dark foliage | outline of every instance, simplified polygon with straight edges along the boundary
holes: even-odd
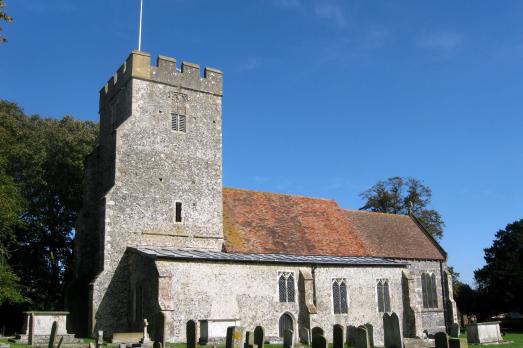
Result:
[[[495,239],[491,247],[484,250],[486,265],[482,268],[475,271],[475,279],[484,302],[489,304],[488,313],[495,314],[509,312],[523,312],[523,266],[523,219],[506,226],[504,230],[499,230],[496,234]]]
[[[421,222],[429,233],[436,239],[440,239],[443,235],[444,222],[439,212],[429,208],[431,203],[432,195],[431,189],[420,181],[412,178],[393,177],[384,181],[380,181],[366,191],[359,195],[366,200],[365,205],[359,209],[364,210],[394,214],[407,214],[410,212]]]
[[[77,120],[68,116],[61,119],[47,119],[36,115],[28,117],[16,104],[0,100],[0,181],[5,182],[7,189],[2,186],[0,193],[2,197],[0,207],[0,246],[5,252],[7,266],[15,276],[12,289],[23,290],[20,294],[30,300],[32,309],[61,309],[63,305],[63,294],[71,269],[72,243],[76,218],[82,202],[82,181],[85,157],[93,148],[98,132],[98,127],[96,123]]]

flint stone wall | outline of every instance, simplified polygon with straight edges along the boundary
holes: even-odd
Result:
[[[84,278],[84,284],[98,272],[90,293],[89,332],[101,329],[109,336],[113,331],[125,329],[129,323],[122,315],[128,306],[128,297],[119,295],[131,292],[125,270],[129,267],[123,256],[127,246],[141,245],[221,249],[223,242],[222,199],[221,98],[222,75],[219,71],[207,69],[202,79],[197,65],[184,63],[180,72],[173,58],[160,58],[157,66],[151,66],[149,55],[139,52],[134,52],[100,93],[100,138],[98,147],[90,157],[85,186],[89,199],[80,215],[77,254],[77,279]],[[172,131],[172,114],[186,115],[186,133]],[[177,201],[182,203],[182,222],[175,222],[175,208]]]
[[[240,319],[240,325],[251,331],[258,325],[264,326],[266,337],[278,338],[279,333],[278,320],[283,313],[289,313],[293,319],[294,325],[295,341],[298,333],[297,319],[301,311],[307,310],[305,305],[297,301],[293,303],[280,303],[278,291],[278,271],[295,272],[295,289],[300,268],[305,268],[311,271],[310,267],[300,267],[296,265],[271,265],[228,263],[163,261],[157,260],[156,265],[161,278],[159,300],[160,306],[166,318],[166,340],[170,342],[182,342],[185,338],[185,324],[188,320],[227,319]],[[332,328],[335,323],[343,326],[363,324],[369,322],[374,326],[375,340],[376,344],[382,344],[383,340],[382,314],[377,312],[376,293],[376,279],[389,278],[392,309],[402,311],[401,278],[403,267],[329,267],[319,266],[314,271],[315,275],[317,308],[318,314],[311,315],[311,320],[309,328],[317,326],[322,327],[328,340],[332,342]],[[332,301],[332,278],[346,278],[348,287],[348,314],[334,315]]]

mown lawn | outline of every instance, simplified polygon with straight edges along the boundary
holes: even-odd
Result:
[[[484,347],[488,347],[511,348],[523,348],[523,332],[512,332],[508,333],[504,336],[504,340],[509,341],[513,341],[513,343],[497,345],[488,345]],[[9,344],[11,348],[28,348],[32,346],[22,344],[17,344],[9,342],[7,338],[0,338],[0,343]],[[165,348],[186,348],[186,344],[180,343],[172,344],[174,343],[167,343]],[[282,348],[282,345],[278,344],[265,344],[265,348]],[[90,342],[94,343],[94,339],[84,339],[86,346]],[[212,345],[208,345],[206,346],[197,346],[200,348],[212,348]],[[225,348],[225,345],[218,345],[217,348]],[[472,347],[478,347],[482,345],[469,345]],[[333,346],[329,345],[331,347]]]

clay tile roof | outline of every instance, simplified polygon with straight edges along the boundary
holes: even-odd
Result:
[[[345,216],[345,211],[340,208],[335,201],[297,196],[223,188],[223,211],[224,223],[225,251],[233,253],[271,253],[293,255],[358,256],[370,256],[352,223]]]
[[[369,252],[369,256],[380,257],[408,259],[419,259],[442,260],[446,260],[446,255],[444,251],[423,229],[414,219],[406,215],[397,215],[371,212],[361,211],[351,211],[347,210],[345,213],[349,221],[358,229],[360,236]]]

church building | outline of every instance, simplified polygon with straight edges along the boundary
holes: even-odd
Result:
[[[145,318],[149,323],[149,334],[154,341],[185,342],[187,321],[195,321],[201,343],[224,340],[227,326],[240,325],[249,330],[261,325],[270,341],[281,341],[285,329],[293,330],[296,340],[306,341],[313,329],[322,328],[328,340],[332,340],[332,327],[337,324],[347,329],[368,323],[373,326],[374,343],[383,345],[383,314],[394,311],[400,319],[403,337],[419,337],[449,328],[457,320],[446,253],[414,216],[382,214],[342,209],[334,200],[224,188],[222,182],[222,71],[205,67],[202,76],[199,65],[183,61],[179,69],[174,58],[159,56],[154,66],[148,53],[134,51],[100,92],[100,134],[98,144],[86,161],[83,207],[78,220],[75,250],[75,279],[68,289],[67,304],[70,311],[70,327],[77,334],[92,334],[101,329],[108,338],[115,332],[141,331]]]

